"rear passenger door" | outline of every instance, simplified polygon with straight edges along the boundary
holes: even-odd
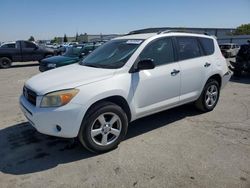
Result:
[[[204,56],[204,53],[197,37],[181,36],[177,36],[176,39],[176,43],[179,61],[181,76],[181,87],[180,102],[186,102],[194,100],[199,96],[202,89],[205,81],[206,79],[206,75],[207,67],[208,69],[211,64],[208,62],[208,58]]]

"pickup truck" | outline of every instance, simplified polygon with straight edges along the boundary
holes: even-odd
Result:
[[[26,41],[17,41],[15,42],[9,43],[5,43],[1,46],[0,47],[0,68],[7,68],[11,67],[12,62],[22,62],[35,61],[39,61],[47,57],[52,56],[56,53],[53,49],[45,47],[39,46],[36,44],[32,42]]]

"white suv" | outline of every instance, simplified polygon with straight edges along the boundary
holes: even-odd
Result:
[[[26,81],[20,100],[20,107],[29,121],[39,132],[54,136],[71,138],[78,137],[83,146],[94,152],[104,152],[115,148],[126,135],[128,123],[142,117],[187,103],[195,102],[197,108],[205,112],[213,110],[219,99],[220,90],[227,83],[231,76],[225,59],[222,55],[216,40],[212,37],[206,35],[167,31],[165,32],[128,35],[114,39],[106,43],[84,59],[82,62],[39,74]]]

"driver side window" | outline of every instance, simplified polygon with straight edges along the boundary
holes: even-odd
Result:
[[[154,41],[148,44],[142,52],[139,57],[140,57],[140,60],[145,59],[153,59],[155,66],[158,66],[173,62],[174,62],[174,51],[172,42],[171,38],[160,38],[162,39],[157,39]]]

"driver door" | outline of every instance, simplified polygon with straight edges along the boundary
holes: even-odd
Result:
[[[180,74],[180,68],[178,63],[174,54],[173,42],[171,36],[166,38],[156,39],[156,40],[148,44],[142,52],[139,57],[140,60],[149,58],[153,60],[156,67],[153,69],[147,70],[143,70],[132,74],[132,80],[134,92],[134,102],[136,107],[136,111],[137,117],[140,117],[160,111],[172,106],[178,104],[180,95],[180,85],[181,81]]]
[[[22,49],[23,61],[34,61],[39,60],[41,59],[41,55],[42,55],[39,51],[37,47],[34,43],[26,41],[23,41],[22,44]]]

